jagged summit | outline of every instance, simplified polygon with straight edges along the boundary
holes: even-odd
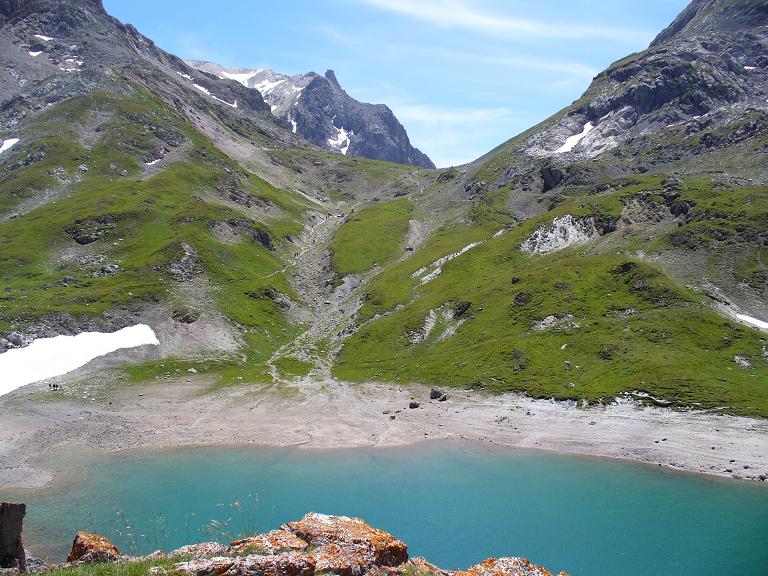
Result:
[[[291,130],[317,145],[334,152],[423,167],[434,168],[432,161],[418,149],[413,147],[404,128],[387,106],[362,103],[349,96],[341,87],[333,70],[327,70],[324,76],[312,72],[291,76],[278,73],[268,69],[229,69],[215,63],[203,61],[188,61],[191,66],[219,77],[234,80],[261,93],[275,116],[285,122]]]

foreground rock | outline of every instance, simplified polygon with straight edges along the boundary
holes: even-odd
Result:
[[[77,532],[74,539],[71,551],[67,559],[67,562],[91,563],[96,562],[113,562],[119,559],[120,555],[119,549],[110,542],[107,538],[86,532]]]
[[[118,550],[107,538],[84,532],[77,532],[67,564],[54,567],[59,568],[89,563],[118,561],[127,564],[141,562],[178,561],[169,567],[151,567],[148,572],[156,576],[317,576],[324,575],[353,576],[553,576],[545,568],[533,564],[523,558],[491,558],[465,571],[444,570],[420,557],[409,559],[406,544],[387,532],[372,527],[358,518],[310,513],[299,521],[287,523],[278,529],[262,534],[233,541],[228,545],[212,542],[188,545],[166,553],[159,551],[143,558],[121,556]],[[569,576],[561,572],[558,576]]]
[[[401,576],[405,574],[419,574],[427,576],[552,576],[549,571],[522,558],[492,558],[463,572],[443,570],[422,558],[409,559],[406,544],[387,532],[371,527],[360,519],[311,513],[299,521],[286,523],[280,529],[252,537],[233,541],[226,550],[213,543],[193,545],[174,551],[170,556],[212,552],[217,555],[210,557],[198,557],[179,563],[168,569],[152,569],[157,576],[311,576],[317,574],[335,574],[341,576]]]

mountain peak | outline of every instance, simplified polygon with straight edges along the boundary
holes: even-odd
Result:
[[[751,0],[693,0],[677,17],[677,18],[652,41],[651,46],[656,46],[677,37],[686,36],[692,36],[714,32],[730,33],[746,29],[754,29],[768,24],[768,3]]]
[[[10,19],[20,14],[26,13],[50,11],[60,5],[64,5],[74,7],[73,5],[86,8],[97,9],[105,13],[102,0],[79,0],[75,3],[70,0],[0,0],[0,16],[6,19]]]
[[[332,69],[328,69],[325,73],[325,78],[331,82],[331,83],[340,88],[340,85],[336,77],[335,73]]]
[[[219,77],[236,81],[261,93],[275,117],[282,121],[284,126],[316,145],[331,151],[374,159],[431,168],[435,166],[426,155],[411,145],[406,131],[388,107],[359,102],[347,94],[340,85],[334,71],[329,68],[322,77],[314,72],[290,76],[267,69],[230,69],[215,63],[200,61],[188,61],[187,65]]]

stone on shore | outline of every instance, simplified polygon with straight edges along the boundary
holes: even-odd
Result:
[[[67,558],[67,562],[91,563],[98,562],[113,562],[119,559],[120,553],[118,548],[114,545],[105,537],[85,532],[77,532],[73,541],[71,552]]]

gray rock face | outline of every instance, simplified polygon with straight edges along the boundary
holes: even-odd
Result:
[[[525,138],[502,148],[493,178],[471,179],[464,185],[468,196],[478,187],[485,190],[509,186],[515,193],[514,211],[524,218],[557,205],[559,192],[570,186],[592,186],[597,193],[606,170],[614,177],[673,170],[695,172],[697,166],[719,154],[728,154],[728,149],[740,146],[738,164],[752,183],[768,182],[768,172],[758,159],[762,138],[768,137],[768,3],[745,0],[694,0],[646,50],[619,60],[598,75],[578,101]],[[677,214],[688,210],[682,206],[669,206]],[[498,150],[479,160],[492,158]],[[539,195],[547,194],[549,205]]]
[[[290,77],[269,70],[227,69],[215,63],[199,61],[189,61],[190,66],[222,78],[234,80],[248,87],[259,91],[270,106],[272,113],[294,132],[311,142],[329,151],[416,166],[434,168],[432,161],[423,153],[412,146],[404,128],[387,106],[362,103],[349,96],[341,87],[333,71],[329,69],[323,77],[313,72]]]
[[[606,150],[625,144],[638,136],[709,116],[716,123],[710,130],[730,121],[728,117],[718,119],[713,116],[717,111],[737,105],[746,108],[764,109],[768,90],[768,35],[763,27],[725,32],[700,32],[689,24],[674,34],[660,35],[664,42],[658,40],[646,51],[619,61],[597,76],[586,94],[586,103],[573,110],[551,129],[538,134],[529,142],[532,151],[543,156],[562,152],[565,139],[583,132],[582,137],[566,152],[578,156],[594,156]]]

